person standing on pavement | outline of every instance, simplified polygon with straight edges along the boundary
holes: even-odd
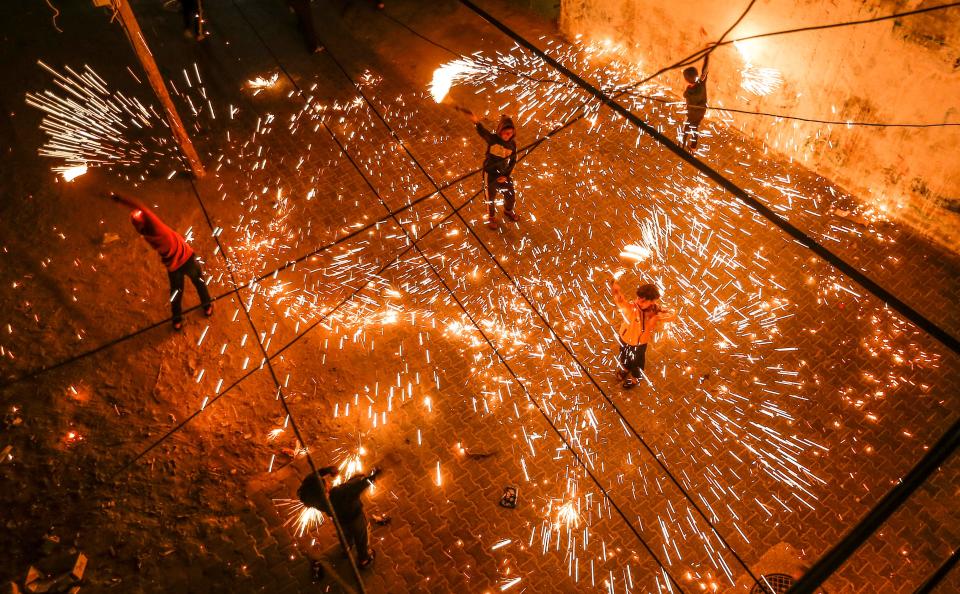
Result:
[[[206,316],[211,316],[213,312],[213,303],[204,279],[203,271],[193,250],[181,235],[175,232],[150,210],[137,199],[111,192],[111,198],[129,208],[131,223],[149,245],[158,252],[163,263],[167,268],[171,294],[170,298],[173,328],[178,331],[182,329],[182,301],[185,277],[189,277],[199,296]]]
[[[180,0],[184,26],[184,35],[200,41],[204,40],[206,36],[203,26],[202,0]]]
[[[620,348],[617,377],[622,381],[624,389],[630,389],[637,385],[644,373],[646,350],[660,324],[673,321],[676,317],[675,313],[659,308],[660,291],[655,284],[643,284],[636,290],[636,299],[631,301],[626,298],[616,280],[610,280],[608,283],[623,320],[618,332]]]
[[[344,533],[348,546],[353,546],[358,556],[357,564],[361,568],[367,567],[374,561],[375,553],[368,545],[369,540],[368,523],[361,499],[362,494],[370,487],[377,476],[382,472],[380,468],[375,468],[368,474],[355,476],[340,485],[328,488],[325,477],[334,475],[338,472],[335,467],[324,467],[306,477],[298,490],[298,497],[305,505],[318,509],[330,517],[334,515]],[[327,498],[322,494],[326,490]]]
[[[493,229],[497,229],[496,208],[496,197],[499,192],[504,198],[504,216],[515,223],[519,218],[515,212],[516,193],[511,175],[517,160],[517,149],[514,125],[510,117],[502,115],[494,133],[487,130],[480,121],[478,116],[471,114],[471,119],[474,123],[477,131],[487,144],[483,168],[485,195],[488,207],[487,225]]]

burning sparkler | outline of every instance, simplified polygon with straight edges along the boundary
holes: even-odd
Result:
[[[478,73],[483,71],[474,61],[466,59],[458,59],[442,65],[434,71],[432,79],[429,88],[431,94],[433,98],[437,103],[441,103],[446,97],[450,91],[453,85],[465,80]]]

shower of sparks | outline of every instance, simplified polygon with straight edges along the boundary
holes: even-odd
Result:
[[[55,167],[53,170],[59,172],[65,181],[69,182],[87,173],[88,169],[85,164],[81,165],[78,165],[66,167]]]
[[[514,543],[564,560],[571,580],[605,591],[632,589],[639,565],[605,541],[612,508],[491,351],[483,335],[492,341],[586,465],[615,477],[614,498],[644,502],[645,532],[671,567],[708,590],[732,579],[731,556],[680,496],[655,506],[654,495],[675,492],[583,374],[457,220],[447,220],[437,197],[399,215],[477,322],[463,313],[414,251],[383,269],[408,241],[389,220],[346,242],[286,267],[303,254],[386,215],[379,203],[362,192],[349,162],[325,132],[327,125],[392,207],[434,192],[358,95],[319,99],[318,84],[291,99],[291,112],[256,114],[209,102],[196,66],[176,81],[174,93],[195,120],[223,112],[221,149],[210,168],[225,172],[216,197],[237,205],[214,233],[222,237],[241,282],[260,278],[241,293],[272,357],[310,329],[310,368],[282,379],[299,410],[324,411],[351,434],[335,452],[335,485],[364,472],[367,449],[377,461],[377,438],[395,430],[428,461],[402,480],[451,489],[468,470],[461,460],[486,455],[480,446],[438,428],[447,415],[495,424],[539,522],[488,537],[491,551]],[[757,534],[744,517],[786,523],[802,509],[815,509],[835,478],[824,461],[839,455],[805,418],[833,408],[872,424],[884,421],[876,407],[905,385],[929,390],[926,380],[940,362],[891,311],[868,301],[843,279],[803,259],[785,260],[788,247],[758,247],[749,234],[757,227],[743,206],[677,166],[654,163],[635,131],[598,108],[541,61],[515,47],[491,56],[477,54],[445,64],[435,71],[429,93],[440,103],[454,85],[465,85],[499,111],[514,114],[524,143],[579,114],[586,120],[540,147],[514,174],[531,193],[548,193],[556,211],[580,213],[572,219],[531,205],[530,217],[545,227],[537,242],[525,231],[505,236],[504,264],[565,341],[614,399],[623,397],[610,377],[615,366],[617,313],[604,282],[613,275],[625,286],[653,281],[677,316],[655,339],[641,408],[630,415],[670,414],[669,422],[656,431],[656,450],[732,540],[747,541]],[[30,94],[27,101],[46,112],[42,126],[51,138],[41,152],[71,167],[150,163],[159,153],[134,140],[143,130],[166,129],[154,111],[113,91],[89,69],[61,75],[48,68],[67,95]],[[416,92],[397,95],[374,73],[366,72],[361,87],[373,89],[401,139],[445,146],[442,179],[454,179],[483,155],[468,129],[454,135],[421,125],[441,111]],[[820,385],[832,368],[805,342],[828,324],[829,313],[844,306],[864,323],[849,347],[867,355],[860,378],[825,394]],[[809,191],[768,164],[763,153],[742,152],[740,165],[784,217],[817,216],[843,201],[837,194]],[[617,58],[615,45],[548,42],[548,52],[614,93],[644,76],[638,65]],[[199,409],[231,382],[212,371],[232,360],[244,370],[257,367],[256,337],[243,330],[240,340],[223,338],[214,326],[202,346],[215,364],[196,372]],[[647,84],[622,99],[662,128],[675,127],[682,115],[665,88]],[[306,453],[282,417],[261,439],[271,451],[267,471]],[[345,392],[325,391],[323,371],[349,355],[371,362]],[[289,527],[301,537],[323,524],[323,514],[295,500],[277,500]],[[810,293],[825,314],[797,331],[798,299]],[[839,221],[826,234],[889,240],[868,226],[852,227]],[[226,286],[227,270],[208,255],[212,286]],[[772,93],[783,80],[761,71],[755,89]],[[597,147],[611,139],[641,148],[610,153]],[[601,219],[593,203],[615,204],[618,217]],[[444,192],[463,201],[475,188],[460,183]],[[248,82],[256,91],[278,84],[275,74]],[[243,324],[240,308],[233,308],[218,323]],[[663,575],[655,572],[650,591],[670,591]],[[498,577],[501,591],[517,585],[522,577]],[[762,486],[762,495],[740,491],[745,481]],[[807,277],[802,287],[789,284],[796,269]],[[275,145],[303,147],[292,159]],[[329,314],[355,288],[357,295]]]
[[[166,138],[165,121],[153,108],[123,94],[109,89],[108,83],[88,66],[78,71],[67,66],[61,73],[40,61],[39,65],[54,77],[53,83],[60,91],[47,90],[37,93],[27,93],[25,103],[45,113],[39,128],[49,137],[38,154],[56,160],[63,165],[54,166],[54,171],[59,172],[66,178],[69,171],[74,177],[87,167],[122,166],[155,166],[174,154],[172,145]]]
[[[458,59],[451,62],[445,63],[434,71],[431,83],[429,85],[430,94],[437,103],[442,102],[449,92],[452,86],[457,83],[467,79],[475,74],[482,72],[482,68],[476,64],[473,60],[465,59]]]
[[[758,67],[748,64],[741,70],[741,87],[745,90],[757,96],[765,96],[771,94],[782,86],[783,82],[782,74],[776,68]]]
[[[315,508],[307,506],[298,500],[287,499],[274,500],[274,504],[280,509],[280,513],[286,517],[284,524],[292,529],[295,534],[299,537],[309,534],[315,534],[319,528],[324,522],[324,516],[322,512]]]
[[[279,73],[274,73],[268,77],[258,76],[246,82],[247,86],[256,90],[260,90],[273,87],[279,81]]]

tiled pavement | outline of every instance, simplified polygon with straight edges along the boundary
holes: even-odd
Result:
[[[635,152],[630,131],[588,137],[579,123],[518,168],[525,222],[496,233],[477,229],[638,431],[717,521],[718,528],[750,565],[783,541],[813,560],[850,528],[956,417],[957,360],[928,339],[903,327],[871,298],[847,294],[827,267],[643,141]],[[412,251],[346,306],[329,326],[320,326],[280,355],[275,363],[312,452],[322,463],[350,452],[362,434],[365,465],[381,461],[388,470],[369,507],[393,514],[392,525],[372,532],[380,555],[366,581],[370,592],[491,592],[519,577],[513,591],[585,590],[658,591],[664,579],[622,518],[608,505],[474,331],[425,265]],[[207,6],[214,35],[196,57],[208,93],[241,108],[235,123],[210,125],[205,150],[232,160],[198,188],[244,278],[342,233],[349,225],[382,217],[385,211],[333,142],[288,94],[290,83],[251,98],[241,81],[278,68],[258,33],[297,83],[344,120],[326,120],[386,202],[393,208],[430,191],[429,181],[405,157],[325,56],[305,56],[280,5],[221,2]],[[273,500],[291,497],[306,465],[301,458],[289,466],[282,449],[295,446],[288,428],[273,442],[264,436],[284,421],[267,374],[258,372],[176,438],[152,453],[120,489],[116,507],[100,513],[142,549],[104,546],[91,568],[93,586],[107,587],[107,567],[129,591],[311,591],[303,556],[324,556],[344,571],[325,526],[317,538],[295,537]],[[715,581],[726,592],[716,541],[591,384],[559,348],[458,222],[451,221],[420,243],[471,314],[480,319],[530,393],[578,451],[653,551],[690,591]],[[468,124],[422,98],[423,81],[445,56],[358,5],[341,18],[319,8],[329,49],[356,77],[369,70],[371,95],[434,179],[451,179],[475,165],[478,151]],[[164,430],[213,391],[219,369],[227,383],[259,360],[241,316],[225,306],[200,347],[149,336],[102,356],[100,369],[80,364],[36,385],[45,390],[85,379],[97,393],[110,391],[103,377],[122,377],[119,389],[133,403],[151,392],[137,377],[152,377],[150,348],[175,364],[159,373],[155,394],[208,370],[186,401],[154,401],[152,431]],[[956,544],[955,463],[942,471],[827,585],[830,591],[910,592]],[[261,284],[254,300],[253,319],[277,350],[398,252],[405,242],[391,223]],[[687,322],[657,344],[651,356],[652,384],[626,397],[609,378],[611,305],[603,298],[602,270],[625,266],[616,256],[623,245],[642,242],[658,249],[648,268]],[[788,213],[813,233],[840,235],[837,251],[868,267],[896,256],[902,268],[869,271],[955,333],[955,311],[941,307],[958,293],[948,263],[931,272],[936,250],[893,229],[896,243],[834,230],[824,216],[801,216],[802,209]],[[463,50],[504,47],[503,39],[445,3],[434,15],[403,4],[391,13]],[[87,410],[90,426],[78,469],[112,462],[104,450],[132,454],[149,438],[101,403]],[[805,192],[826,192],[798,167],[744,156],[757,147],[719,131],[705,157],[737,175],[736,163],[751,158],[762,180],[788,173]],[[400,217],[409,232],[421,235],[450,210],[436,196]],[[174,203],[187,214],[212,270],[222,271],[201,218],[184,187]],[[172,39],[171,16],[142,7],[147,35]],[[190,65],[182,43],[165,41],[154,46],[161,63]],[[578,530],[555,529],[556,506],[568,501],[580,510]],[[505,484],[520,486],[521,507],[507,511],[494,504]],[[446,193],[458,205],[479,186],[473,177]],[[81,486],[101,501],[108,486],[79,476]],[[772,201],[787,199],[762,184],[736,178]],[[258,131],[243,157],[223,140],[226,129],[238,145]],[[525,141],[546,127],[534,119],[520,128]],[[528,18],[497,5],[518,28],[531,27]],[[745,574],[728,553],[723,556],[735,581]],[[267,113],[276,115],[272,133],[261,130]],[[475,205],[464,212],[474,225],[482,213]]]

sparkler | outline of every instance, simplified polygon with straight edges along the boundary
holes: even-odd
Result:
[[[70,182],[79,177],[87,173],[88,169],[85,163],[80,165],[61,167],[55,167],[54,170],[60,173],[65,181]]]

